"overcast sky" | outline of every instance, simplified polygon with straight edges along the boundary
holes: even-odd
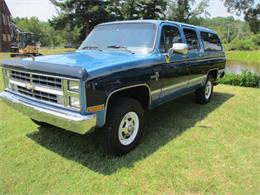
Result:
[[[55,7],[48,1],[50,0],[5,0],[11,12],[13,17],[30,17],[35,16],[42,20],[46,21],[56,14],[56,12]],[[232,14],[228,13],[226,8],[223,6],[223,2],[220,0],[210,0],[210,5],[207,10],[211,15],[211,17],[215,17],[220,16],[224,17],[227,16],[234,16],[234,17],[239,19],[243,19],[243,16],[238,17],[234,14]]]

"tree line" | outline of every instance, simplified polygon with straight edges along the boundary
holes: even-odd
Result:
[[[95,0],[91,1],[71,0],[62,1],[56,0],[49,0],[59,9],[59,15],[55,17],[50,21],[52,26],[58,29],[70,28],[73,29],[76,27],[81,29],[81,34],[84,38],[90,31],[93,27],[100,23],[109,21],[122,20],[145,19],[168,19],[175,20],[181,22],[187,22],[190,18],[195,17],[201,14],[207,14],[206,9],[205,9],[208,5],[209,0],[203,0],[195,6],[196,0],[179,0],[175,1],[159,0]]]
[[[59,14],[50,21],[52,26],[56,29],[72,28],[70,29],[80,28],[82,38],[86,36],[93,27],[100,23],[108,21],[121,20],[144,19],[156,19],[171,20],[190,23],[197,17],[203,15],[210,16],[210,12],[206,12],[209,5],[209,0],[132,0],[62,0],[49,0],[55,5],[59,11]],[[251,29],[255,33],[259,31],[259,15],[260,3],[254,8],[255,0],[220,0],[227,8],[229,12],[233,12],[239,15],[243,13],[245,14],[245,20],[249,22]]]
[[[36,18],[16,18],[15,20],[18,26],[25,31],[33,32],[41,36],[41,41],[44,46],[55,46],[63,44],[72,44],[76,47],[96,25],[103,22],[121,20],[144,19],[154,19],[171,20],[209,27],[217,31],[224,42],[229,43],[236,39],[242,38],[254,33],[256,34],[260,32],[260,23],[259,19],[260,9],[260,3],[256,4],[255,0],[221,0],[229,12],[235,13],[239,15],[243,13],[245,16],[245,22],[243,21],[236,20],[232,17],[222,18],[221,17],[209,19],[210,14],[207,10],[209,4],[209,0],[125,0],[50,0],[51,3],[55,5],[59,13],[47,22],[40,21]]]

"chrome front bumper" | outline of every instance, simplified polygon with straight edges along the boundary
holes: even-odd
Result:
[[[11,93],[6,91],[0,93],[0,97],[2,100],[13,108],[35,120],[38,121],[47,123],[76,133],[83,134],[90,132],[94,130],[96,125],[96,114],[86,115],[81,115],[81,114],[59,108],[50,107],[50,106],[33,101]]]

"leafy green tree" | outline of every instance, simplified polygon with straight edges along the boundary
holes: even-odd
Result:
[[[31,32],[36,34],[37,35],[41,35],[42,33],[42,27],[44,24],[44,22],[39,21],[39,19],[35,17],[30,17],[32,18],[14,18],[14,21],[18,27],[19,27],[21,31],[27,32]]]
[[[109,0],[106,5],[106,10],[109,15],[110,15],[110,19],[113,20],[123,20],[124,18],[122,10],[122,8],[125,4],[125,1],[119,0]]]
[[[128,20],[137,19],[141,18],[139,2],[141,1],[138,0],[123,0],[125,1],[121,1],[121,10],[119,7],[118,12],[120,12],[123,18],[123,19]]]
[[[245,20],[249,23],[251,31],[256,34],[256,33],[260,33],[260,4],[259,4],[255,7],[257,8],[252,8],[248,9],[246,13],[245,14]]]
[[[228,11],[228,12],[235,13],[238,15],[240,15],[245,12],[252,7],[253,7],[253,6],[255,2],[255,0],[221,0],[224,1],[224,6],[227,7]]]
[[[255,43],[256,47],[258,47],[259,50],[260,48],[260,33],[253,35],[252,38],[252,42]]]
[[[68,23],[72,29],[76,28],[80,28],[81,30],[81,39],[85,39],[84,38],[90,31],[96,25],[100,23],[105,21],[109,21],[113,19],[112,15],[108,12],[107,7],[109,1],[103,0],[82,1],[76,0],[66,0],[62,1],[56,0],[50,0],[55,6],[59,8],[59,15],[54,17],[50,21],[51,25],[56,29],[60,29],[60,30],[65,28]],[[118,3],[119,2],[113,1],[114,3]]]
[[[230,44],[230,48],[228,49],[233,50],[251,50],[255,49],[255,45],[252,41],[251,39],[241,39],[235,38]]]
[[[224,5],[227,7],[228,12],[235,13],[238,15],[240,15],[243,13],[245,15],[244,19],[249,23],[251,31],[254,33],[259,33],[260,31],[260,3],[258,3],[255,7],[255,0],[223,0],[224,1]]]
[[[251,36],[248,23],[236,20],[232,17],[223,18],[221,17],[211,19],[207,18],[200,18],[201,15],[207,16],[211,15],[206,11],[209,4],[209,0],[140,0],[94,0],[90,1],[84,0],[85,1],[73,0],[50,0],[53,4],[57,6],[59,11],[57,16],[50,20],[51,25],[57,30],[65,31],[64,36],[66,43],[74,43],[78,45],[92,29],[96,25],[103,22],[117,20],[142,19],[166,19],[195,24],[207,27],[216,30],[225,43],[229,43],[236,38],[240,39],[244,37]],[[238,9],[236,5],[231,4],[232,0],[225,0],[226,6],[230,6]],[[252,4],[246,4],[247,6],[240,6],[240,10]],[[250,17],[253,23],[254,23],[251,16]],[[239,2],[242,0],[236,0]]]
[[[164,19],[166,18],[165,11],[167,7],[167,1],[165,0],[141,0],[138,5],[140,14],[143,19]]]
[[[65,41],[65,45],[69,45],[74,47],[75,48],[79,47],[79,46],[81,43],[80,37],[81,35],[81,30],[82,32],[81,28],[76,27],[73,29],[72,30],[68,24],[64,30],[64,32],[63,36]]]
[[[160,19],[165,18],[164,14],[167,6],[167,0],[94,0],[90,1],[68,0],[50,0],[59,10],[59,15],[54,17],[49,21],[53,27],[58,30],[68,29],[68,28],[72,30],[76,29],[80,29],[80,40],[83,40],[88,33],[93,29],[93,27],[100,23],[108,21],[119,20],[126,19],[124,20],[135,19]]]
[[[42,46],[59,46],[63,44],[64,42],[64,37],[61,36],[62,33],[58,31],[58,32],[54,30],[54,28],[50,26],[51,25],[47,22],[39,21],[39,19],[35,17],[30,17],[32,18],[14,18],[14,21],[21,31],[26,32],[31,32],[38,36]]]
[[[188,22],[193,18],[197,17],[202,14],[206,15],[204,16],[208,16],[210,15],[209,12],[205,11],[208,6],[209,0],[203,0],[201,1],[197,4],[196,0],[171,0],[170,2],[169,0],[168,11],[168,17],[170,20],[174,20],[180,22]]]

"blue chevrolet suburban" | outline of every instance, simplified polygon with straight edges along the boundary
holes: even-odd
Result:
[[[218,78],[224,76],[226,58],[219,37],[213,30],[176,22],[153,20],[135,20],[131,21],[123,21],[98,24],[87,37],[76,52],[62,54],[3,61],[3,74],[5,89],[0,95],[2,100],[19,111],[27,115],[36,123],[40,125],[53,125],[76,133],[83,134],[96,130],[100,142],[106,151],[115,155],[121,155],[127,153],[136,147],[143,133],[144,117],[144,110],[151,109],[176,98],[195,91],[195,96],[198,103],[205,104],[211,100],[213,88],[217,83]]]

